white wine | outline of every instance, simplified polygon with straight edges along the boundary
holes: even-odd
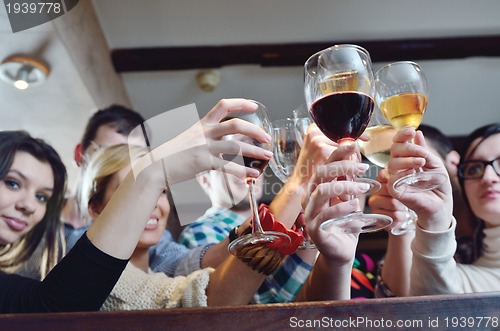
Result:
[[[368,141],[357,140],[361,153],[371,162],[381,167],[387,167],[390,157],[390,148],[392,144],[394,135],[397,133],[397,129],[389,125],[379,125],[377,126],[372,126],[367,128],[364,133],[369,136],[370,140]]]
[[[427,96],[416,93],[405,93],[392,96],[386,99],[381,103],[380,108],[383,114],[392,125],[398,129],[408,126],[414,127],[416,129],[420,124],[427,105]]]

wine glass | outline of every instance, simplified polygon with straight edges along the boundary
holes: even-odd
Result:
[[[305,96],[309,111],[314,121],[322,132],[330,139],[339,144],[354,144],[368,124],[374,107],[374,92],[373,75],[370,56],[365,49],[356,45],[343,44],[330,47],[311,56],[305,63]],[[361,233],[381,230],[392,223],[392,218],[385,215],[373,214],[364,214],[358,204],[356,211],[345,216],[325,221],[320,228],[326,231],[349,233]],[[348,181],[350,176],[346,176]]]
[[[274,154],[269,164],[275,176],[284,183],[289,179],[293,172],[300,154],[301,146],[299,143],[299,136],[303,138],[296,126],[297,122],[295,119],[285,118],[287,119],[280,119],[273,122],[274,138]],[[299,245],[298,249],[304,249],[315,248],[315,245],[307,238],[305,236],[303,242]],[[307,119],[304,117],[299,117],[299,119]]]
[[[245,180],[249,190],[249,197],[252,215],[252,232],[238,238],[231,242],[228,248],[232,254],[239,257],[243,257],[244,253],[240,253],[242,249],[251,245],[265,245],[273,242],[273,247],[284,247],[289,245],[291,241],[290,237],[285,233],[270,231],[264,231],[260,221],[257,204],[254,194],[254,189],[256,178],[248,177]],[[243,112],[239,113],[232,113],[231,116],[239,118],[257,125],[263,129],[272,137],[273,135],[273,129],[267,109],[262,103],[251,100],[259,106],[256,111],[252,113]],[[250,157],[242,156],[245,166],[259,170],[262,175],[269,161]],[[273,150],[273,142],[264,144],[252,139],[249,143],[271,151]],[[239,135],[231,135],[226,138],[232,140],[239,140],[245,142],[245,136]],[[235,159],[241,156],[237,155]]]
[[[386,168],[390,159],[390,149],[392,145],[394,136],[395,136],[398,130],[392,126],[382,114],[379,108],[377,106],[373,113],[369,124],[364,133],[370,139],[366,141],[362,140],[357,140],[360,151],[368,160],[379,167]],[[405,206],[407,216],[405,221],[397,223],[391,230],[391,233],[395,235],[401,235],[415,230],[417,216],[414,211]]]
[[[386,65],[376,72],[375,76],[376,92],[376,101],[382,113],[395,128],[400,129],[409,126],[417,129],[421,123],[423,115],[426,109],[428,100],[428,89],[426,79],[421,68],[417,63],[409,61],[400,61]],[[416,172],[403,177],[397,180],[394,184],[394,189],[398,191],[419,192],[432,189],[438,186],[448,179],[445,175],[436,171],[429,170],[424,172],[420,167]]]
[[[313,122],[308,110],[308,109],[305,103],[296,108],[292,111],[294,123],[295,123],[296,137],[298,141],[300,147],[302,147],[304,137],[309,127]]]
[[[294,120],[288,118],[280,119],[273,122],[273,128],[274,150],[273,159],[270,160],[270,166],[273,172],[279,180],[280,179],[284,184],[289,178],[293,172],[300,153],[300,146]]]

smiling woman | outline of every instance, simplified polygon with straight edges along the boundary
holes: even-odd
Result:
[[[56,263],[59,254],[57,240],[59,228],[59,213],[62,207],[66,176],[65,167],[54,149],[41,140],[33,138],[26,133],[18,131],[5,131],[0,133],[0,245],[4,246],[0,254],[0,270],[7,270],[12,271],[20,267],[43,240],[44,244],[40,270],[43,277],[53,268]]]

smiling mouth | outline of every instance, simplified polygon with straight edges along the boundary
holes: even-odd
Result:
[[[159,222],[159,219],[157,218],[150,218],[146,224],[145,229],[148,230],[154,229],[158,226]]]

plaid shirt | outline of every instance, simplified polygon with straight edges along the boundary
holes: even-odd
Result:
[[[273,274],[268,276],[255,295],[253,299],[254,303],[270,303],[289,302],[294,301],[297,294],[307,279],[313,266],[303,261],[296,253],[286,257],[282,264]],[[178,241],[189,248],[191,248],[211,243],[217,243],[225,239],[233,228],[243,223],[246,219],[238,214],[228,210],[217,208],[209,208],[205,214],[194,222],[190,224],[184,229],[179,237]]]

